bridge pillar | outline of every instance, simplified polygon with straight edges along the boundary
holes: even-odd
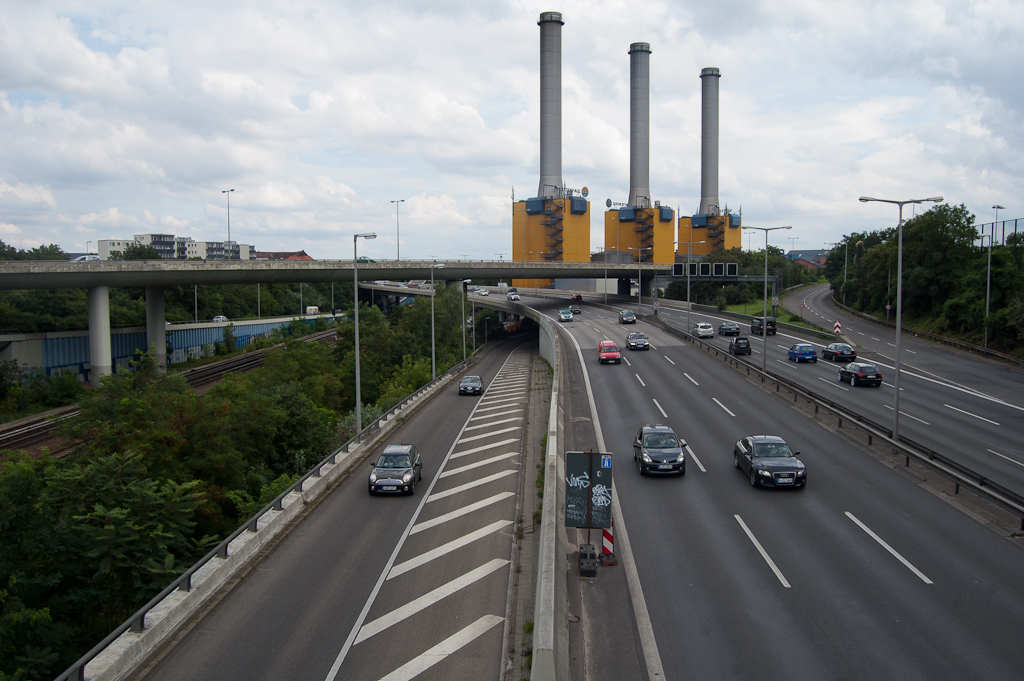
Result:
[[[167,359],[166,355],[165,300],[164,287],[148,286],[145,288],[146,298],[146,328],[147,346],[154,347],[154,359],[160,371],[166,371]]]
[[[88,314],[89,328],[90,370],[89,374],[90,384],[94,387],[98,387],[102,376],[112,374],[112,360],[109,309],[109,289],[105,286],[99,286],[88,289]]]
[[[498,309],[497,313],[498,319],[503,325],[506,320],[508,314],[504,311]]]
[[[620,296],[624,296],[629,297],[631,294],[631,289],[630,280],[627,278],[620,278],[616,280],[617,282],[617,289],[616,294]]]

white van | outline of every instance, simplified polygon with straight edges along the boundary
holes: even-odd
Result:
[[[319,307],[317,306],[307,306],[305,314],[308,316],[315,316],[320,314]]]

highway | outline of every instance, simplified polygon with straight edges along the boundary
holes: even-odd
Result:
[[[917,679],[973,678],[1019,679],[1024,668],[1018,648],[1024,629],[1020,606],[1024,591],[1021,548],[886,467],[733,370],[673,336],[643,324],[620,326],[612,313],[583,305],[583,314],[563,326],[583,350],[607,447],[616,455],[616,486],[665,678],[763,679],[882,678]],[[777,434],[786,438],[809,468],[805,490],[752,489],[745,476],[733,467],[733,441],[746,434]],[[632,438],[641,424],[668,423],[687,441],[692,452],[685,477],[641,477],[632,465]],[[608,338],[621,342],[631,330],[645,330],[654,344],[650,351],[626,352],[622,365],[598,365],[596,358],[597,341]],[[624,678],[612,664],[587,669],[587,679]]]
[[[1024,494],[1024,369],[917,339],[905,332],[902,340],[900,434],[950,458],[1020,494]],[[828,287],[819,287],[798,296],[806,304],[805,317],[829,329],[837,318],[842,322],[843,335],[852,342],[860,358],[875,363],[884,375],[882,388],[841,384],[837,381],[839,365],[821,359],[821,352],[826,342],[809,335],[780,330],[777,335],[767,336],[768,370],[891,429],[893,420],[895,330],[838,312],[826,304]],[[787,360],[787,348],[797,342],[814,343],[819,355],[818,363],[796,363]],[[741,333],[750,339],[753,349],[751,362],[760,368],[766,339],[749,333],[749,325],[741,325]],[[670,324],[682,329],[686,326],[686,311],[660,310],[660,315]],[[726,318],[693,311],[690,324],[706,320],[716,328]],[[718,335],[710,341],[725,351],[729,339]],[[789,309],[799,307],[794,300]]]
[[[458,396],[456,384],[412,415],[390,441],[417,444],[424,458],[423,479],[413,496],[369,496],[366,479],[381,447],[328,494],[228,594],[147,671],[147,679],[216,679],[220,681],[250,681],[254,679],[497,679],[501,671],[511,576],[515,559],[513,547],[522,451],[528,404],[544,402],[544,385],[539,396],[532,393],[536,338],[528,344],[490,351],[473,369],[489,385],[484,397]]]

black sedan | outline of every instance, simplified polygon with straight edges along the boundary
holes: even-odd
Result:
[[[630,310],[623,309],[618,313],[618,317],[619,323],[626,324],[636,324],[636,317],[635,313]]]
[[[843,343],[831,343],[823,349],[823,359],[835,362],[842,361],[852,361],[856,359],[857,355],[856,351],[849,344]]]
[[[792,487],[803,487],[806,483],[806,468],[803,462],[798,459],[799,452],[793,452],[788,445],[781,437],[762,435],[744,437],[735,443],[734,450],[734,466],[748,475],[751,486]]]
[[[459,385],[459,395],[481,395],[484,389],[484,385],[480,376],[470,375],[463,377]]]
[[[395,493],[414,494],[416,482],[422,479],[422,463],[417,449],[414,445],[400,444],[391,444],[386,446],[384,450],[374,464],[373,470],[369,477],[369,493],[373,495],[379,493]]]
[[[663,425],[649,424],[641,427],[634,440],[634,457],[637,463],[640,474],[645,475],[649,473],[678,473],[685,476],[685,451],[686,443],[678,437],[670,427]]]
[[[849,382],[851,386],[864,385],[869,385],[880,386],[882,382],[882,373],[872,364],[861,362],[853,362],[839,369],[838,376],[839,382]]]
[[[736,322],[726,321],[719,325],[717,331],[718,335],[728,336],[730,335],[735,336],[739,336],[740,332],[740,327]]]
[[[626,345],[629,350],[646,350],[650,349],[649,341],[643,332],[633,332],[626,335]]]

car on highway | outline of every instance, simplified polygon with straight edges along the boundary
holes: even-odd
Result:
[[[634,458],[637,463],[640,474],[645,475],[649,473],[677,473],[685,476],[685,441],[681,440],[669,426],[657,424],[648,424],[641,427],[634,440]]]
[[[459,395],[481,395],[484,389],[484,385],[481,376],[467,375],[462,378],[459,385]]]
[[[744,337],[735,337],[729,341],[728,351],[732,354],[737,355],[747,354],[748,355],[752,354],[750,343],[748,338]]]
[[[579,305],[575,304],[571,304],[569,307],[570,310],[573,315],[579,314],[581,313],[581,309]]]
[[[804,361],[817,362],[817,354],[813,345],[804,343],[798,343],[791,346],[788,350],[788,359],[798,363]]]
[[[624,309],[619,311],[618,315],[618,319],[619,323],[626,324],[636,324],[636,317],[635,313],[628,309]]]
[[[692,329],[692,335],[698,338],[713,338],[715,334],[715,331],[711,323],[701,322],[693,324]]]
[[[213,323],[214,322],[228,322],[229,320],[226,316],[222,315],[217,315],[212,318]]]
[[[573,315],[570,309],[567,308],[559,310],[558,315],[558,321],[563,322],[573,321]]]
[[[765,318],[753,318],[751,322],[750,332],[755,334],[764,335],[775,335],[777,332],[777,323],[775,317],[769,317]]]
[[[621,355],[614,341],[608,340],[603,340],[599,342],[598,349],[599,363],[614,363],[618,364],[621,363]]]
[[[790,487],[803,487],[807,482],[806,465],[798,459],[799,452],[794,452],[782,437],[767,435],[746,436],[734,444],[734,465],[748,476],[751,486]]]
[[[373,470],[369,477],[368,483],[369,493],[373,495],[379,493],[402,493],[411,495],[415,493],[416,482],[422,479],[422,463],[419,452],[415,445],[407,444],[388,444],[373,465]]]
[[[487,289],[479,288],[476,291],[476,295],[483,296],[489,296],[489,292]]]
[[[875,365],[864,362],[852,362],[840,368],[838,374],[838,378],[839,382],[849,382],[851,386],[864,385],[868,385],[881,386],[882,380],[882,375]]]
[[[519,301],[521,296],[515,291],[510,291],[506,294],[507,300],[512,301]]]
[[[736,322],[726,321],[719,325],[717,332],[719,335],[728,336],[730,335],[735,336],[739,336],[740,332],[740,327]]]
[[[573,302],[582,302],[583,299],[581,294],[573,294],[570,299]]]
[[[857,355],[856,351],[849,344],[843,343],[832,343],[825,347],[822,354],[823,359],[835,362],[842,361],[852,361],[856,359]]]
[[[96,254],[84,254],[86,255],[81,255],[73,259],[72,262],[92,262],[101,260],[100,256]]]
[[[627,334],[626,339],[626,345],[629,350],[649,350],[650,346],[649,341],[643,332],[632,332]]]

